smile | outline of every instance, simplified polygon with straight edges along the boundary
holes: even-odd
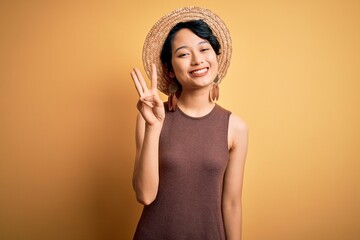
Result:
[[[201,68],[203,69],[198,69],[190,72],[191,75],[197,76],[201,76],[205,75],[208,71],[208,68]]]

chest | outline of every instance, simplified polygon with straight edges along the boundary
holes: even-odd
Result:
[[[194,120],[194,119],[183,118],[180,116],[172,116],[166,118],[161,135],[159,150],[160,168],[168,172],[172,171],[186,173],[193,172],[193,171],[213,174],[217,173],[221,174],[225,171],[229,158],[229,154],[227,144],[227,126],[226,117],[222,120],[211,118]]]

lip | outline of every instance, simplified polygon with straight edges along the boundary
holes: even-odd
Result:
[[[191,76],[199,77],[204,76],[208,73],[209,69],[209,67],[203,67],[205,68],[201,68],[193,70],[189,72]]]

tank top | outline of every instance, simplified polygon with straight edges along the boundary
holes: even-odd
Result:
[[[224,174],[229,160],[228,141],[228,128],[230,112],[216,104],[212,111],[203,117],[190,117],[178,108],[174,113],[165,108],[165,118],[159,141],[159,185],[156,199],[149,205],[144,207],[134,236],[134,240],[225,240],[225,233],[221,205]]]

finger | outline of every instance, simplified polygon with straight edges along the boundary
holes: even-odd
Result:
[[[145,106],[143,106],[145,103],[146,106],[144,107],[148,106],[147,107],[153,108],[152,104],[146,103],[142,101],[141,100],[140,98],[138,102],[137,101],[137,106],[138,110],[139,110]]]
[[[151,102],[144,100],[146,99],[141,98],[140,101],[146,105],[151,108],[153,108],[153,104]]]
[[[153,102],[153,105],[158,106],[156,107],[160,107],[163,106],[163,102],[160,98],[159,95],[154,95],[153,100],[152,98]]]
[[[142,87],[144,93],[146,94],[148,92],[148,88],[144,79],[139,69],[135,68],[134,69],[135,73]]]
[[[154,64],[152,64],[152,71],[151,86],[152,90],[155,91],[157,90],[157,72],[156,65]]]
[[[148,95],[150,96],[146,96],[140,99],[143,101],[150,104],[153,108],[154,104],[157,105],[156,101],[156,97],[158,96],[155,95]]]
[[[142,97],[144,94],[143,89],[140,83],[139,82],[138,78],[134,70],[132,70],[131,73],[130,73],[133,80],[135,86],[140,97]]]
[[[145,101],[147,101],[151,103],[153,105],[151,106],[155,106],[159,107],[163,106],[163,103],[158,94],[151,94],[153,95],[146,96],[142,98]]]

